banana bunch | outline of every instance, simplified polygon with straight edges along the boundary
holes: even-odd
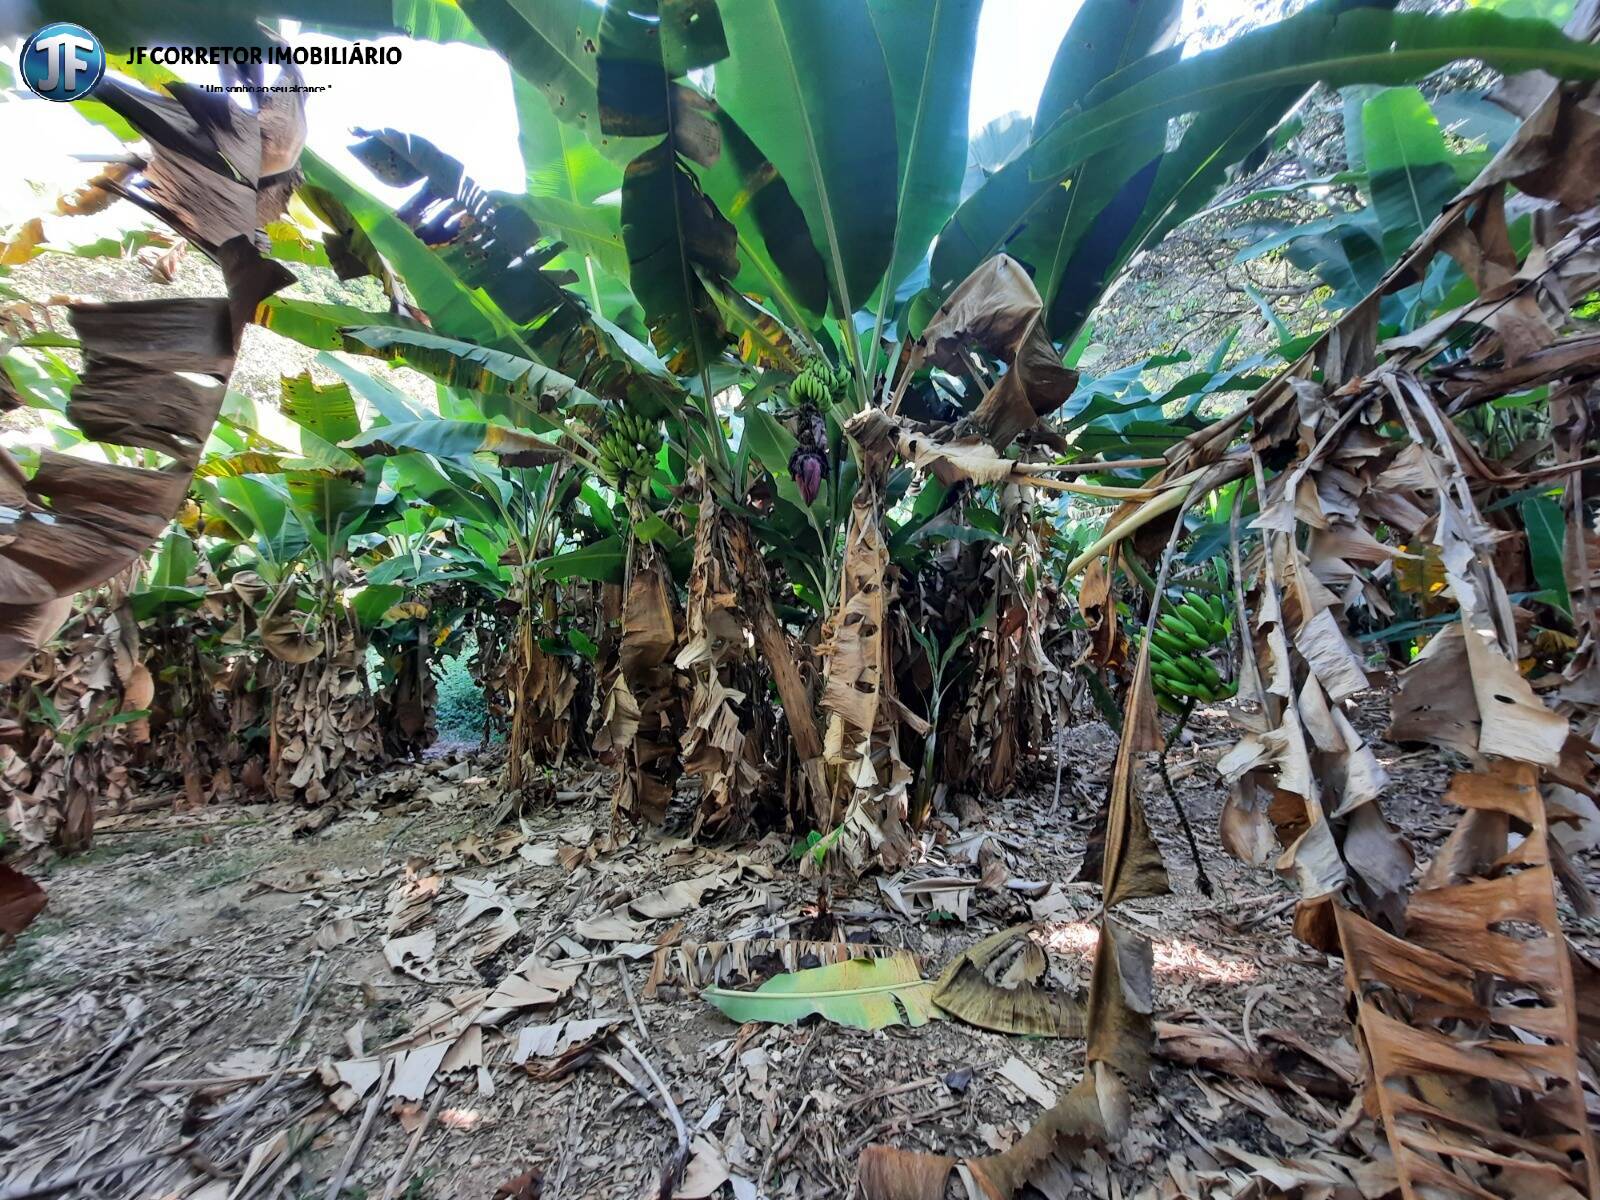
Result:
[[[831,406],[835,397],[845,389],[849,380],[848,373],[842,369],[836,371],[820,356],[807,361],[801,372],[791,384],[790,393],[791,403],[797,407],[812,407],[824,411]]]
[[[600,456],[598,464],[605,479],[620,491],[627,492],[640,490],[653,472],[657,454],[662,444],[662,437],[657,423],[638,414],[623,412],[613,416],[607,430],[598,443]]]
[[[1178,604],[1164,604],[1151,638],[1150,655],[1152,681],[1158,704],[1169,713],[1180,714],[1192,701],[1217,701],[1233,696],[1237,686],[1233,681],[1225,681],[1208,655],[1208,651],[1227,648],[1231,635],[1231,617],[1220,596],[1188,592]]]

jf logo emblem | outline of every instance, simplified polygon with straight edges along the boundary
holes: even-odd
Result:
[[[20,57],[21,74],[26,85],[33,93],[45,99],[60,102],[75,101],[89,94],[102,77],[105,69],[106,56],[100,41],[86,28],[70,22],[56,22],[39,29],[24,43]]]

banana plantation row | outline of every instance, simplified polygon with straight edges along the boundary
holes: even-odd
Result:
[[[1581,889],[1547,831],[1596,793],[1590,412],[1600,362],[1596,8],[1583,4],[1566,29],[1481,8],[1439,16],[1319,0],[1283,21],[1183,58],[1176,4],[1087,0],[1062,44],[1026,140],[994,169],[967,173],[966,119],[978,0],[927,6],[872,0],[409,3],[325,17],[330,33],[469,41],[501,51],[514,71],[528,191],[485,192],[446,150],[397,130],[358,131],[354,156],[408,199],[394,211],[310,150],[297,93],[263,92],[257,109],[119,60],[83,111],[141,149],[62,202],[69,215],[131,201],[220,265],[226,297],[71,305],[72,336],[14,304],[2,397],[47,412],[59,447],[6,463],[0,544],[0,665],[12,682],[2,747],[11,834],[25,851],[88,846],[97,806],[169,788],[191,805],[264,796],[333,804],[379,765],[429,744],[437,664],[468,652],[516,796],[551,794],[564,764],[591,756],[615,769],[615,822],[684,821],[706,839],[778,828],[808,845],[807,872],[896,868],[954,793],[1011,794],[1068,721],[1098,713],[1121,737],[1095,856],[1104,905],[1084,1078],[1011,1150],[966,1165],[1009,1196],[1063,1133],[1114,1137],[1149,1066],[1149,943],[1112,910],[1167,886],[1136,788],[1138,756],[1163,751],[1197,705],[1226,704],[1240,736],[1218,765],[1232,788],[1220,831],[1228,850],[1295,883],[1300,937],[1345,959],[1372,1092],[1405,1185],[1600,1196],[1579,1068],[1578,957],[1565,949],[1555,883]],[[1242,256],[1279,256],[1314,277],[1326,309],[1317,331],[1297,338],[1260,297],[1274,335],[1258,354],[1224,343],[1091,377],[1092,314],[1130,265],[1298,129],[1296,112],[1318,82],[1343,88],[1347,170],[1291,188],[1325,215],[1256,232]],[[1384,817],[1385,772],[1347,707],[1399,666],[1390,737],[1464,753],[1461,827],[1419,879],[1405,834]],[[281,381],[287,440],[227,384],[248,322],[320,351],[317,370]],[[158,13],[61,0],[51,14],[85,21],[114,48],[178,36]],[[1454,91],[1445,123],[1427,74],[1465,58],[1507,75],[1495,99]],[[295,267],[329,269],[377,304],[311,302],[287,294]],[[210,41],[252,45],[275,9],[207,5]],[[906,1155],[878,1174],[861,1166],[873,1197],[954,1164]],[[1468,1082],[1458,1094],[1416,1083],[1443,1055]],[[428,404],[364,359],[406,368],[436,385]],[[4,262],[42,252],[24,230]]]

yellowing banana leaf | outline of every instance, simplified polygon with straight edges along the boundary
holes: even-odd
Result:
[[[215,456],[202,461],[195,471],[196,478],[231,478],[249,474],[277,474],[286,469],[285,465],[288,460],[282,455],[258,450],[249,450],[235,454]]]
[[[760,1021],[790,1024],[815,1013],[836,1023],[869,1030],[900,1024],[920,1027],[938,1015],[932,1006],[932,983],[921,978],[914,957],[905,951],[884,959],[847,961],[775,976],[752,993],[712,987],[701,994],[735,1022]]]
[[[939,1009],[970,1024],[1004,1033],[1032,1036],[1082,1038],[1086,1027],[1084,1005],[1076,998],[1050,992],[1037,985],[1047,966],[1042,950],[1028,936],[1031,927],[1025,925],[1004,930],[977,943],[951,961],[937,983],[931,998]],[[990,981],[986,973],[1006,961],[1006,987]]]

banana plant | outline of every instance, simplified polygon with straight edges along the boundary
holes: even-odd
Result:
[[[795,0],[719,5],[710,0],[648,0],[632,6],[466,0],[451,21],[418,0],[417,36],[472,37],[502,49],[515,74],[530,190],[525,199],[480,190],[445,152],[395,130],[364,131],[356,152],[379,179],[415,190],[395,212],[311,154],[304,158],[303,208],[321,223],[325,257],[380,276],[392,301],[387,313],[275,297],[261,309],[265,324],[320,348],[369,355],[419,370],[478,409],[450,430],[420,417],[300,447],[313,472],[292,494],[308,543],[338,538],[338,512],[372,502],[403,471],[439,496],[464,489],[516,529],[527,577],[552,580],[565,571],[629,579],[627,546],[683,537],[693,517],[681,504],[693,467],[717,501],[761,536],[779,582],[762,604],[791,602],[842,618],[851,540],[910,546],[897,506],[941,499],[906,468],[869,464],[845,427],[867,408],[884,404],[942,430],[968,419],[1012,372],[1016,351],[977,341],[946,361],[930,360],[912,341],[978,268],[1003,250],[1021,265],[1043,303],[1033,361],[1061,358],[1128,261],[1205,204],[1316,82],[1400,84],[1464,56],[1584,78],[1600,73],[1600,51],[1564,39],[1546,24],[1477,12],[1438,17],[1320,0],[1294,17],[1188,59],[1176,41],[1177,4],[1088,0],[1062,44],[1023,147],[962,197],[968,157],[965,116],[978,4],[955,1],[923,8],[874,0]],[[991,435],[1000,453],[1020,434],[1065,456],[1154,457],[1193,428],[1193,412],[1209,395],[1248,384],[1253,366],[1143,395],[1073,390],[1064,365],[1039,416],[1069,405],[1057,428],[1007,426]],[[534,507],[514,511],[502,477],[484,489],[463,464],[508,430],[558,446],[587,484],[553,463],[535,468]],[[637,418],[654,424],[665,443],[617,520],[618,446],[605,443]],[[823,363],[838,392],[826,409],[794,401],[801,380]],[[572,523],[608,508],[615,542]],[[227,0],[208,19],[226,26],[243,8]],[[364,462],[361,487],[333,451]],[[281,254],[304,254],[305,238],[280,237]],[[621,205],[579,218],[613,189]],[[96,3],[61,3],[80,17]]]
[[[1328,210],[1326,215],[1300,224],[1278,221],[1255,222],[1237,232],[1254,239],[1234,256],[1238,263],[1277,253],[1326,285],[1325,306],[1340,311],[1358,302],[1375,287],[1387,268],[1415,240],[1464,185],[1476,176],[1509,133],[1491,103],[1474,93],[1457,93],[1435,108],[1417,87],[1354,87],[1343,90],[1343,126],[1348,168],[1325,180],[1308,180],[1285,190],[1304,195]],[[1397,332],[1413,328],[1423,312],[1435,312],[1472,294],[1472,286],[1448,258],[1434,267],[1416,286],[1386,299],[1380,319]],[[1353,191],[1358,202],[1353,208],[1319,194]],[[1254,192],[1232,203],[1231,208],[1261,196]]]

